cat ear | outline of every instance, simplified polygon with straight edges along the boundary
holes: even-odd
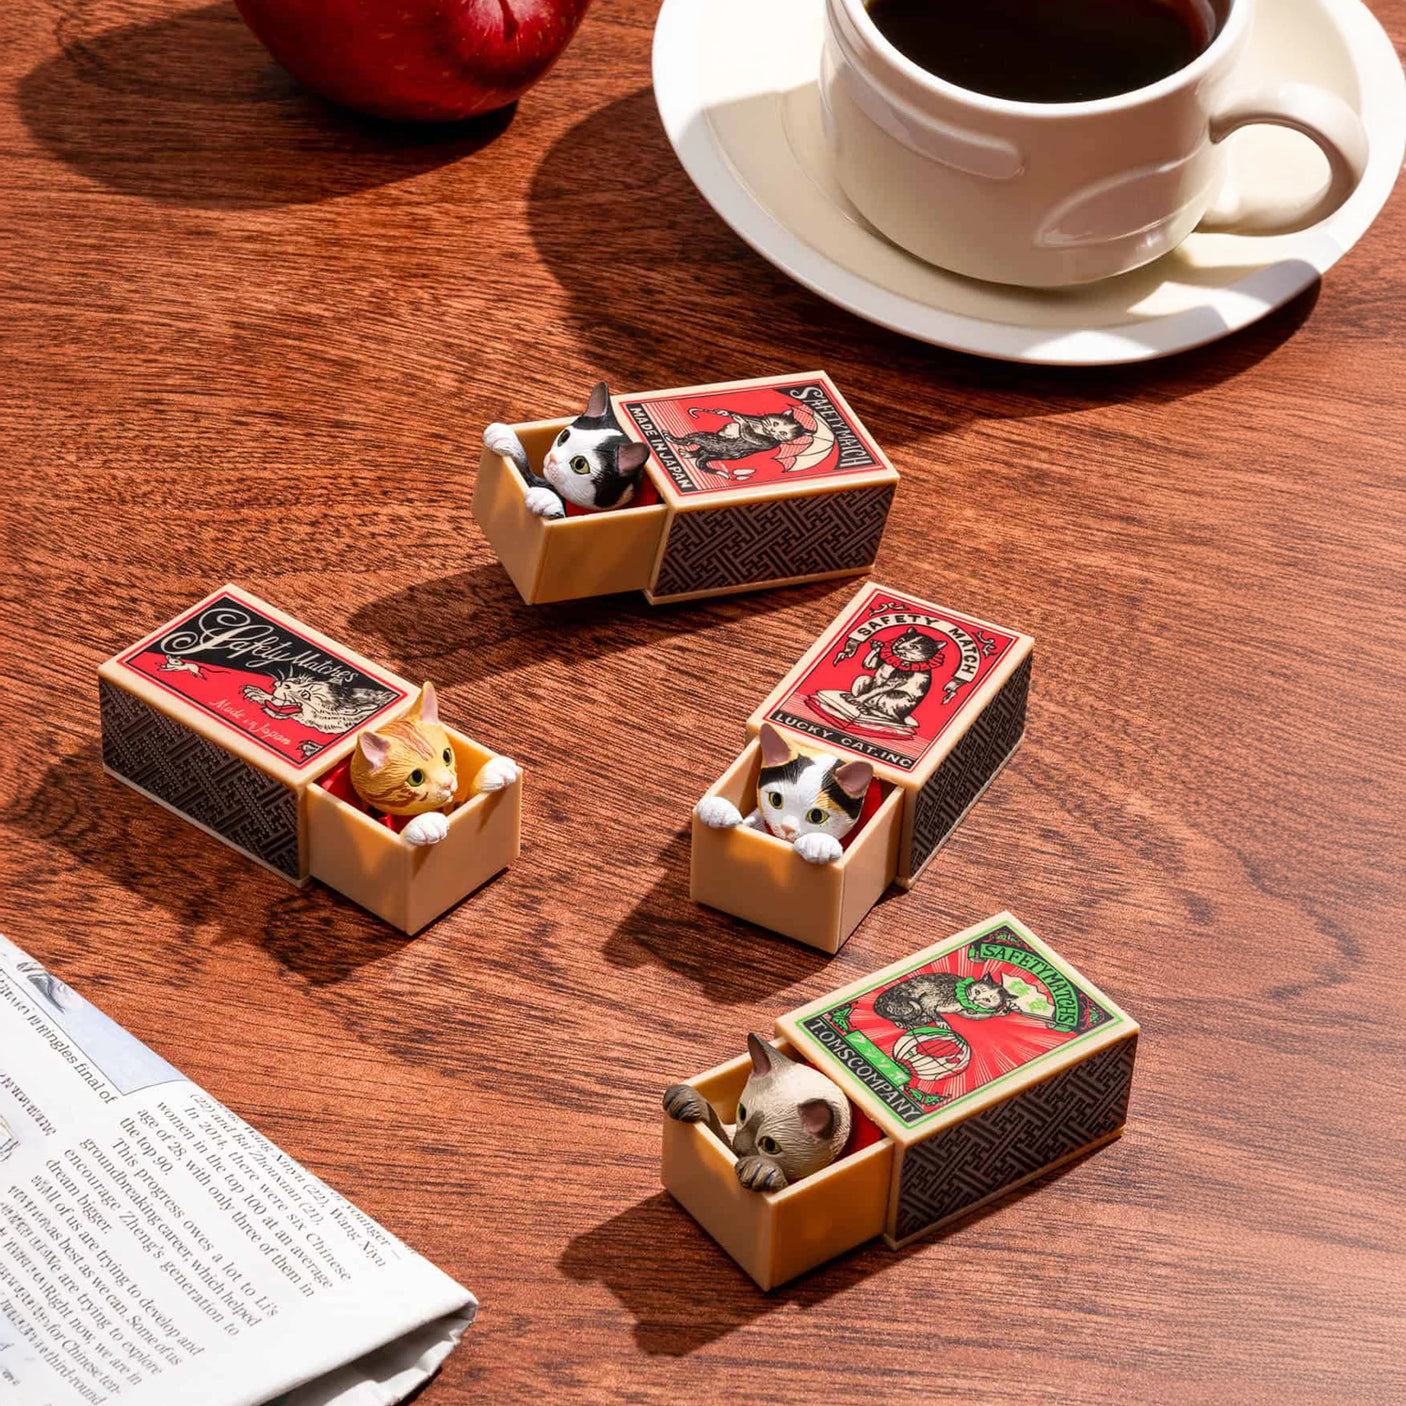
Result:
[[[853,761],[840,766],[835,773],[835,780],[846,795],[855,798],[863,797],[870,785],[873,777],[873,767],[869,762]]]
[[[374,771],[384,764],[389,754],[391,745],[389,740],[372,731],[363,731],[358,737],[358,747],[362,755]]]
[[[819,1139],[826,1139],[834,1133],[836,1117],[834,1108],[828,1100],[821,1098],[807,1100],[798,1105],[798,1110],[803,1126],[813,1136]]]
[[[777,766],[785,763],[792,756],[792,747],[770,723],[763,723],[760,729],[759,738],[763,764],[767,766]]]
[[[427,680],[415,705],[407,716],[427,724],[438,724],[439,720],[436,692],[432,683]]]
[[[764,1076],[771,1073],[778,1053],[767,1043],[754,1034],[749,1032],[747,1039],[748,1050],[752,1061],[754,1074]]]
[[[649,455],[649,447],[641,442],[632,441],[619,449],[617,456],[617,467],[622,474],[633,474],[642,468]]]
[[[748,1049],[752,1060],[754,1073],[759,1076],[764,1076],[801,1062],[792,1058],[754,1034],[748,1033]]]
[[[583,414],[584,417],[598,418],[606,415],[609,410],[609,391],[606,383],[602,381],[593,388]]]

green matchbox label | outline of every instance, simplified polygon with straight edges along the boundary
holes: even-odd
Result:
[[[805,1018],[800,1027],[845,1077],[862,1085],[907,1127],[946,1112],[982,1089],[1036,1064],[1123,1017],[1082,986],[1077,976],[1041,952],[1005,920],[981,934]]]

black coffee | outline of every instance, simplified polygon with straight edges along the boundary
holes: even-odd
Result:
[[[1217,23],[1208,0],[873,0],[867,8],[878,29],[899,51],[930,73],[969,90],[1006,99],[1036,102],[1086,101],[1132,91],[1180,70],[1198,56],[1215,36]]]

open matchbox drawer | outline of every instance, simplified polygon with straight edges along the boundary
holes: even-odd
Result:
[[[760,727],[765,721],[804,746],[870,761],[884,798],[847,840],[844,855],[831,865],[813,865],[801,859],[790,844],[749,826],[712,830],[694,815],[692,825],[691,895],[693,899],[830,953],[838,951],[891,881],[908,888],[1017,748],[1024,734],[1034,641],[1027,636],[868,582],[747,722],[748,746],[706,794],[726,796],[745,816],[756,807]]]
[[[415,846],[331,789],[364,727],[392,721],[413,706],[420,689],[235,586],[228,584],[98,669],[105,771],[298,886],[316,877],[405,932],[413,934],[512,862],[519,852],[522,779],[496,793],[471,796],[473,779],[493,753],[446,724],[456,758],[459,788],[445,838],[433,846]]]
[[[879,1138],[844,1154],[827,1168],[773,1194],[748,1191],[736,1181],[734,1156],[705,1126],[663,1119],[662,1185],[765,1291],[879,1235],[895,1249],[1119,1136],[1126,1119],[1138,1034],[1137,1023],[1010,914],[1004,912],[777,1019],[777,1044],[829,1076],[878,1130]],[[731,1123],[751,1066],[744,1055],[688,1081]],[[999,986],[1001,1009],[984,1015],[969,988]]]
[[[527,511],[524,481],[510,462],[485,447],[474,490],[473,514],[526,603],[539,604],[641,589],[652,604],[863,573],[873,565],[899,476],[824,372],[612,397],[616,419],[627,433],[650,446],[645,485],[635,505],[548,521]],[[793,439],[736,459],[706,458],[707,448],[721,448],[725,436],[700,447],[689,432],[717,436],[735,424],[733,415],[758,416],[785,415],[801,427]],[[575,416],[514,425],[535,470],[555,437]]]

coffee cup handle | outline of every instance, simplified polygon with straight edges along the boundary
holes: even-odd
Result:
[[[1349,197],[1361,181],[1368,159],[1368,137],[1358,114],[1340,97],[1325,89],[1302,83],[1286,83],[1240,93],[1211,118],[1209,133],[1212,143],[1219,143],[1236,130],[1252,124],[1268,124],[1295,129],[1315,142],[1328,160],[1330,174],[1326,188],[1310,203],[1293,207],[1215,207],[1200,223],[1203,230],[1269,234],[1290,233],[1310,227],[1334,213]]]

